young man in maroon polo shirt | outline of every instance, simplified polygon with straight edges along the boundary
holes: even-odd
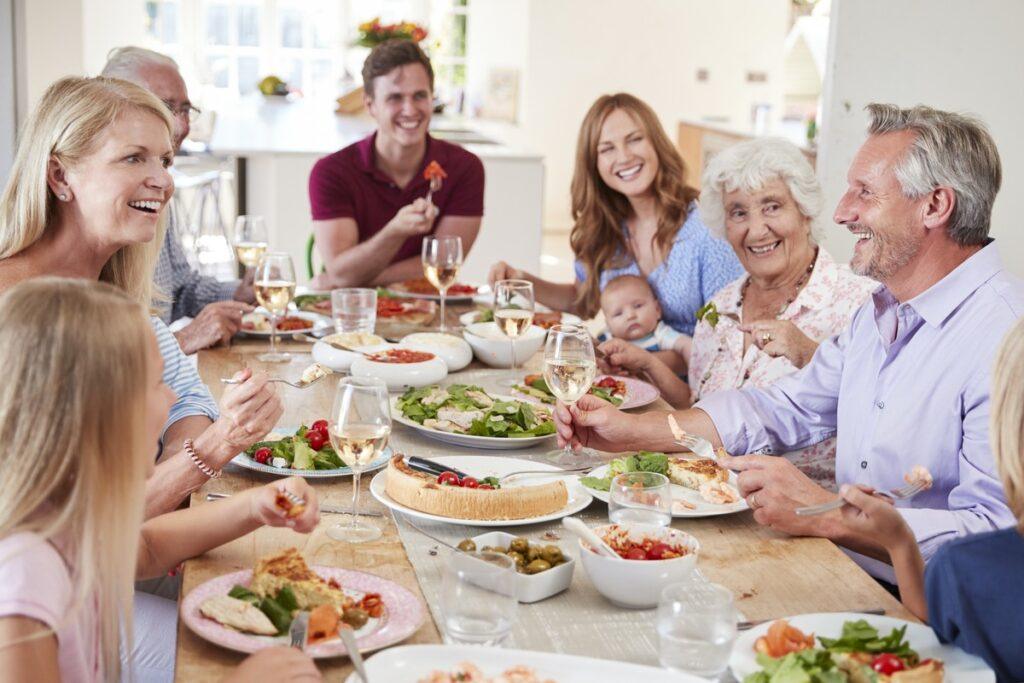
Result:
[[[325,269],[311,284],[318,289],[352,286],[385,285],[422,276],[421,253],[422,237],[430,234],[460,236],[467,255],[478,233],[483,212],[484,170],[479,158],[460,147],[428,136],[432,110],[433,71],[428,58],[414,42],[397,40],[377,45],[364,62],[363,73],[366,106],[379,127],[368,137],[318,161],[310,174],[309,189],[316,244]],[[423,176],[424,168],[434,160],[448,173],[440,190],[433,193],[430,204],[425,200],[430,184]]]

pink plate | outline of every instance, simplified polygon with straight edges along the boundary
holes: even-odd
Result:
[[[623,376],[611,376],[615,379],[625,382],[627,391],[625,401],[618,407],[621,409],[629,409],[644,406],[654,402],[659,398],[660,392],[656,387],[649,383],[635,378]],[[595,378],[595,383],[607,376],[606,374]]]
[[[385,609],[384,615],[379,619],[372,619],[362,628],[355,632],[360,652],[376,650],[402,641],[417,631],[425,619],[426,614],[422,603],[412,592],[393,582],[368,573],[323,566],[312,566],[313,570],[326,580],[335,579],[349,596],[359,600],[366,593],[380,593]],[[275,645],[289,645],[288,635],[272,637],[240,633],[205,617],[199,612],[199,605],[210,597],[227,594],[235,584],[249,586],[253,570],[243,570],[212,579],[194,588],[181,603],[181,616],[187,626],[203,639],[232,650],[250,653]],[[340,637],[306,647],[306,653],[315,658],[342,656],[348,653]]]

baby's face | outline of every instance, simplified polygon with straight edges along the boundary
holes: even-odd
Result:
[[[661,317],[660,307],[650,290],[639,283],[632,282],[619,286],[602,296],[602,308],[611,334],[615,337],[629,341],[635,340],[653,332]]]

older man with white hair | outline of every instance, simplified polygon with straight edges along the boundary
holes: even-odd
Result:
[[[931,489],[895,503],[914,533],[925,559],[956,536],[1015,525],[993,463],[988,437],[991,372],[998,342],[1024,312],[1024,282],[1005,271],[989,233],[992,206],[1001,182],[1001,166],[995,143],[980,122],[965,116],[920,106],[905,110],[893,105],[871,104],[869,135],[848,169],[848,188],[833,217],[858,239],[851,269],[882,283],[841,334],[821,344],[808,365],[768,387],[723,391],[705,396],[694,408],[674,413],[683,428],[735,453],[783,453],[837,436],[836,480],[888,491],[904,486],[904,476],[918,464],[927,467],[934,481]],[[817,485],[785,459],[765,454],[725,458],[727,466],[740,472],[739,485],[758,522],[791,534],[827,537],[855,552],[855,559],[878,578],[894,579],[879,540],[853,533],[838,510],[814,516],[797,516],[796,508],[837,501],[836,495]],[[557,407],[558,439],[613,451],[629,449],[678,450],[664,413],[626,414],[593,397],[585,397],[572,408]]]
[[[165,324],[186,316],[194,319],[174,334],[184,352],[190,354],[204,348],[228,342],[240,327],[242,315],[252,309],[253,291],[250,282],[223,282],[199,274],[189,264],[180,243],[179,227],[174,212],[170,210],[165,240],[155,269],[155,284],[172,299],[158,311]],[[186,85],[174,60],[167,56],[144,48],[129,46],[111,50],[101,75],[127,80],[147,89],[161,99],[171,112],[176,123],[174,144],[176,153],[190,130],[190,116],[197,111],[189,99]]]

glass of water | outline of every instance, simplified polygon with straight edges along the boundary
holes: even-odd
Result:
[[[737,620],[732,592],[724,587],[695,579],[668,585],[663,589],[658,607],[657,628],[659,639],[659,660],[662,666],[668,669],[715,680],[724,672],[728,664],[737,631]]]
[[[669,480],[665,475],[652,472],[630,472],[617,475],[611,483],[609,494],[609,518],[612,523],[640,523],[669,526],[672,519],[672,497]]]
[[[336,333],[340,334],[349,332],[374,333],[377,309],[377,293],[375,289],[363,288],[345,288],[332,290],[331,294],[332,312]]]
[[[514,560],[506,555],[490,552],[458,552],[452,554],[444,571],[440,606],[444,622],[444,631],[451,642],[466,644],[499,645],[511,633],[518,606],[516,587],[517,574]]]

